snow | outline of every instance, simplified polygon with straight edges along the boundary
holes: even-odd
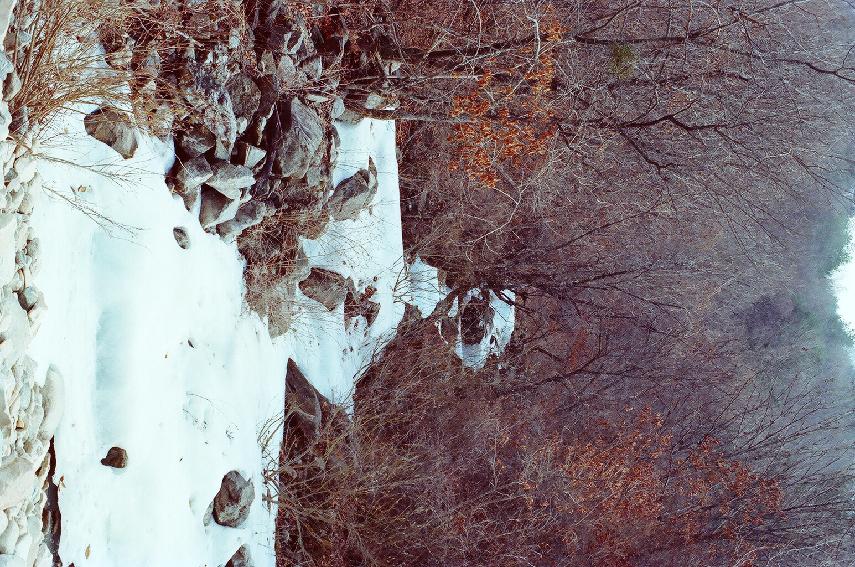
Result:
[[[354,379],[370,362],[375,353],[392,338],[403,316],[406,296],[406,282],[402,275],[404,267],[394,123],[367,119],[356,124],[336,123],[340,142],[337,159],[332,172],[332,186],[363,168],[368,168],[370,156],[377,167],[378,189],[370,207],[354,219],[331,220],[322,235],[316,240],[301,239],[301,246],[310,266],[330,270],[352,279],[358,291],[364,292],[369,285],[376,289],[370,300],[380,303],[380,310],[373,324],[368,328],[363,317],[356,318],[349,328],[345,326],[343,304],[331,312],[296,290],[296,313],[289,337],[291,348],[303,372],[321,393],[331,399],[347,404],[352,393]]]
[[[274,512],[263,501],[262,472],[269,456],[277,454],[280,436],[274,435],[273,447],[260,448],[258,438],[282,414],[286,362],[291,356],[325,396],[347,400],[356,375],[393,333],[402,316],[402,246],[393,124],[367,120],[355,125],[338,125],[341,142],[334,183],[367,164],[370,154],[377,165],[379,186],[374,204],[357,219],[331,223],[324,236],[301,243],[311,265],[332,269],[352,278],[360,290],[374,285],[381,312],[369,328],[362,317],[345,328],[342,305],[332,314],[296,290],[298,314],[290,331],[273,342],[264,321],[244,308],[242,275],[243,263],[234,245],[205,232],[165,186],[163,175],[173,161],[171,146],[143,136],[134,159],[124,160],[110,148],[84,134],[81,114],[70,114],[55,122],[39,149],[38,171],[44,188],[38,196],[32,224],[41,242],[41,269],[34,283],[43,291],[48,308],[30,351],[44,377],[52,364],[64,375],[66,404],[55,438],[62,529],[59,553],[65,565],[88,566],[131,565],[223,565],[241,544],[249,545],[256,566],[273,566]],[[205,519],[224,474],[235,469],[255,483],[256,495],[248,522],[234,530]],[[99,464],[112,445],[128,450],[128,467],[116,470]],[[183,227],[191,240],[189,250],[180,249],[172,235],[175,227]]]
[[[171,161],[167,147],[146,138],[132,162],[125,162],[109,148],[85,135],[79,118],[65,121],[68,130],[44,144],[39,170],[45,188],[31,221],[42,243],[42,269],[36,282],[45,294],[48,310],[30,352],[43,368],[52,363],[65,375],[66,403],[55,441],[62,527],[60,554],[65,564],[90,565],[166,565],[223,565],[242,543],[248,543],[260,565],[271,564],[273,516],[258,497],[243,530],[202,523],[223,476],[233,468],[252,478],[261,497],[263,456],[256,438],[261,425],[282,411],[286,354],[283,345],[273,345],[260,318],[242,311],[242,264],[235,248],[206,233],[165,186],[163,176]],[[107,468],[99,463],[112,445],[128,450],[128,466],[124,470]],[[172,235],[175,226],[184,226],[190,237],[190,250],[180,249]],[[89,215],[69,205],[77,202]]]
[[[437,304],[445,298],[452,290],[439,281],[438,269],[428,264],[417,256],[413,263],[408,266],[407,276],[409,293],[407,302],[415,306],[423,318],[428,317],[434,310]]]
[[[502,293],[508,301],[503,301],[493,291],[489,291],[489,304],[493,311],[493,317],[487,324],[484,336],[479,343],[471,344],[463,343],[459,319],[458,322],[458,333],[454,350],[465,366],[475,369],[483,368],[489,356],[497,356],[504,352],[511,339],[515,324],[515,309],[513,303],[515,296],[514,292],[505,289]],[[468,292],[464,299],[464,303],[474,297],[481,297],[481,290],[473,289]],[[456,302],[450,314],[454,316],[456,309]]]
[[[847,330],[851,335],[855,336],[855,241],[852,237],[855,233],[855,219],[850,219],[848,232],[850,236],[846,251],[847,260],[831,274],[831,281],[836,293],[837,307],[838,313]]]

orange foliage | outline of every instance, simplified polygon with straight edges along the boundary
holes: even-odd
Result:
[[[647,408],[616,426],[600,422],[598,432],[591,442],[566,447],[563,468],[568,480],[566,496],[559,505],[563,512],[586,518],[587,533],[567,533],[565,539],[571,553],[582,553],[591,558],[592,564],[603,567],[631,567],[635,558],[662,550],[699,546],[709,559],[742,559],[747,567],[755,553],[748,537],[751,531],[781,514],[781,491],[777,481],[754,473],[743,462],[727,459],[716,438],[707,437],[695,448],[678,457],[672,436],[663,430],[663,417]]]
[[[504,162],[516,168],[523,167],[524,158],[543,159],[546,155],[550,139],[555,135],[554,118],[547,100],[556,71],[552,48],[561,40],[562,27],[554,17],[550,17],[545,30],[545,40],[540,46],[536,61],[523,75],[520,83],[529,87],[523,92],[514,81],[497,82],[498,75],[514,75],[513,71],[493,60],[487,63],[495,68],[487,68],[468,95],[454,97],[450,117],[464,120],[455,125],[451,139],[458,147],[459,162],[452,162],[451,170],[463,169],[470,178],[488,187],[495,188],[499,180],[495,166],[497,162]],[[522,53],[532,54],[533,47],[522,48]]]

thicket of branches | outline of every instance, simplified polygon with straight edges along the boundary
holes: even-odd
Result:
[[[472,288],[515,291],[518,326],[509,351],[477,372],[463,368],[434,326],[446,313],[410,323],[358,384],[348,458],[300,478],[323,478],[324,521],[306,522],[314,538],[300,561],[334,565],[844,565],[852,562],[852,437],[850,343],[837,318],[826,275],[837,265],[851,207],[849,143],[855,89],[851,5],[831,0],[754,0],[723,2],[590,2],[389,0],[361,19],[360,47],[403,62],[398,76],[360,72],[341,77],[349,108],[364,115],[398,120],[405,236],[408,252],[442,268],[455,295]],[[354,468],[382,455],[382,464],[368,486],[352,492]],[[398,107],[366,109],[362,102],[378,91]]]

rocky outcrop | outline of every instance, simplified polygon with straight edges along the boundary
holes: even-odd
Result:
[[[287,125],[281,133],[281,143],[276,150],[274,171],[285,178],[301,178],[306,175],[313,158],[320,148],[324,138],[325,127],[319,115],[315,111],[304,104],[298,98],[293,98],[290,103],[290,112]]]
[[[237,471],[231,471],[223,477],[220,489],[213,501],[213,517],[218,524],[228,527],[236,528],[241,526],[246,520],[249,515],[250,509],[255,497],[255,490],[251,481],[246,479]]]

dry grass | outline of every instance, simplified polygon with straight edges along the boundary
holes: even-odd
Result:
[[[30,125],[44,124],[59,111],[72,108],[80,102],[108,101],[115,106],[127,106],[129,102],[128,82],[130,78],[129,73],[105,67],[99,48],[99,29],[105,21],[110,22],[120,8],[97,0],[43,0],[41,8],[32,19],[31,27],[25,31],[33,36],[32,42],[22,51],[13,52],[12,59],[22,82],[22,88],[9,104],[14,117],[19,117],[26,107]]]
[[[217,43],[227,43],[231,38],[238,46],[237,51],[248,50],[247,26],[241,5],[230,0],[207,0],[190,8],[177,0],[167,0],[154,6],[146,1],[86,0],[43,0],[40,9],[29,18],[30,26],[24,31],[34,38],[27,47],[13,52],[12,59],[22,82],[21,90],[9,104],[14,117],[26,112],[29,125],[43,125],[62,110],[74,110],[78,104],[88,102],[117,107],[133,113],[139,126],[156,134],[164,134],[164,107],[179,115],[188,111],[178,94],[180,87],[152,73],[146,61],[157,57],[169,71],[175,55],[188,48],[208,48]],[[19,3],[18,10],[28,10],[26,4]],[[125,47],[126,41],[133,47],[129,52]]]

